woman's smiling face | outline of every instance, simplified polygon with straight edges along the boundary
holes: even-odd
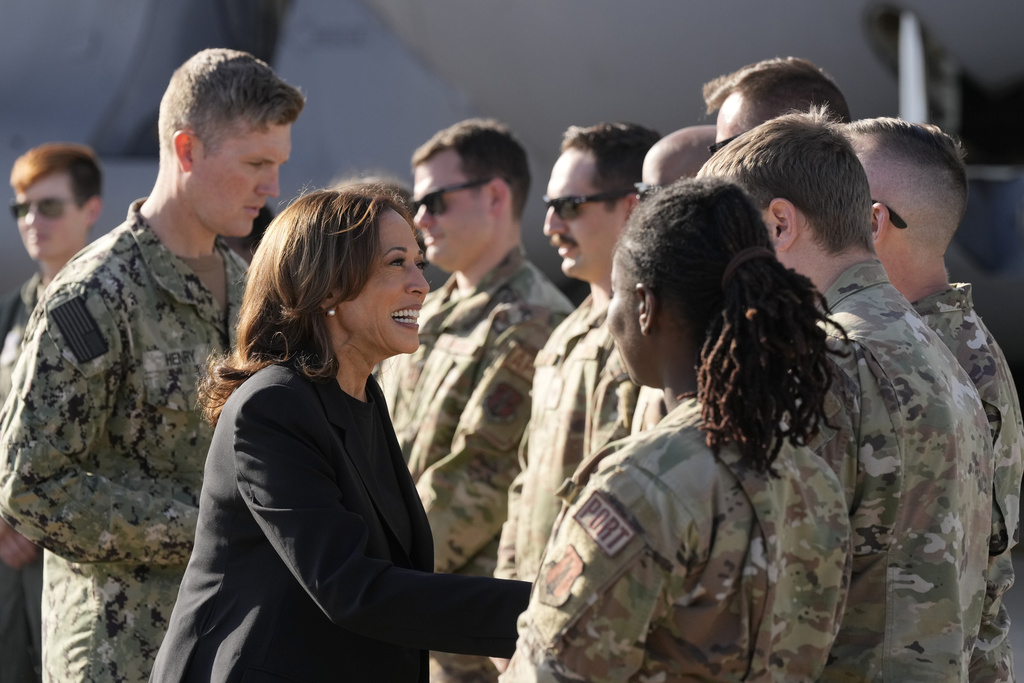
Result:
[[[368,282],[354,299],[338,303],[335,307],[336,314],[328,320],[337,351],[342,354],[357,353],[372,365],[397,354],[414,352],[419,346],[417,321],[422,304],[429,288],[422,272],[425,264],[424,258],[410,225],[394,211],[388,211],[380,217],[380,258]]]

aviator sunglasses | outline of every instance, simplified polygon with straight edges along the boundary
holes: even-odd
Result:
[[[56,198],[46,198],[34,201],[17,202],[16,200],[11,200],[10,205],[12,214],[16,220],[22,219],[26,217],[31,209],[32,205],[35,204],[37,213],[44,217],[53,219],[61,217],[63,215],[65,203],[70,200]]]
[[[446,209],[446,205],[444,199],[444,195],[450,193],[461,190],[481,186],[493,180],[493,178],[487,178],[469,181],[440,188],[423,196],[423,197],[417,200],[412,200],[411,205],[412,215],[415,216],[419,211],[420,207],[424,207],[431,215],[438,216],[444,213]]]
[[[551,198],[544,194],[543,199],[547,207],[554,210],[555,214],[562,220],[572,219],[578,216],[580,212],[580,206],[587,203],[617,199],[637,192],[635,188],[624,189],[607,191],[585,196],[567,196]]]

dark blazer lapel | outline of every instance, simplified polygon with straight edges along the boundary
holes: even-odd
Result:
[[[393,542],[389,545],[395,548],[401,548],[405,553],[406,557],[394,559],[412,565],[412,549],[404,548],[399,541],[390,517],[403,511],[387,510],[381,505],[382,495],[371,470],[368,458],[373,456],[367,453],[350,410],[346,404],[340,386],[333,380],[314,384],[323,403],[328,420],[340,433],[345,457],[352,463],[383,526]],[[413,516],[415,537],[419,531],[414,511],[418,510],[422,514],[422,506],[417,496],[415,508],[406,504]],[[397,449],[397,444],[388,418],[385,422],[385,432],[389,434],[389,452],[393,441]],[[372,399],[384,403],[378,388]],[[407,497],[403,486],[403,498]],[[369,382],[366,390],[370,391]],[[400,484],[403,478],[399,477]]]
[[[425,571],[433,571],[434,564],[432,532],[422,503],[397,440],[383,394],[372,376],[368,379],[367,391],[373,398],[374,403],[380,413],[390,456],[396,473],[398,482],[410,519],[414,544],[411,553],[414,567]]]

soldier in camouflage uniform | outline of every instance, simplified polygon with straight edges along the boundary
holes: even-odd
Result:
[[[244,279],[244,264],[217,236],[245,235],[265,198],[278,194],[278,169],[290,153],[290,126],[305,104],[302,95],[249,54],[227,50],[205,50],[176,70],[160,106],[161,164],[152,194],[132,205],[126,222],[84,250],[57,275],[30,320],[23,356],[15,371],[13,390],[2,417],[0,508],[20,532],[45,548],[43,667],[45,681],[139,681],[147,678],[165,630],[194,539],[204,462],[212,431],[195,408],[197,377],[208,355],[230,347]]]
[[[39,270],[0,304],[0,337],[4,339],[0,359],[0,405],[11,390],[13,369],[20,354],[29,316],[43,292],[63,265],[86,244],[89,232],[102,211],[102,174],[99,161],[91,147],[68,143],[50,143],[31,149],[16,160],[11,171],[11,185],[16,194],[12,210],[26,250]],[[41,658],[41,633],[42,551],[0,519],[0,643],[4,644],[5,655],[0,659],[0,681],[38,681]]]
[[[498,568],[494,576],[532,581],[538,576],[541,556],[561,504],[554,493],[587,455],[628,434],[636,402],[637,387],[630,381],[605,322],[610,293],[611,257],[616,240],[637,202],[634,184],[639,181],[644,155],[659,138],[657,132],[634,124],[602,123],[586,128],[571,126],[564,135],[561,154],[552,171],[548,186],[548,209],[544,231],[561,255],[563,273],[589,283],[591,294],[556,331],[537,357],[533,391],[534,401],[528,432],[519,456],[524,469],[510,491],[508,520],[502,531]]]
[[[966,172],[960,144],[933,125],[908,123],[898,119],[884,118],[858,121],[844,128],[865,169],[874,199],[874,237],[876,250],[893,283],[951,351],[978,389],[989,422],[994,448],[994,476],[992,526],[989,542],[988,586],[983,618],[970,667],[970,681],[1014,681],[1013,657],[1009,635],[1009,617],[1001,597],[1015,580],[1010,552],[1019,539],[1019,514],[1024,436],[1018,396],[1005,357],[980,317],[973,309],[970,284],[948,284],[944,255],[965,210],[968,191]]]
[[[609,322],[630,374],[638,383],[663,389],[671,412],[652,430],[616,442],[587,459],[562,494],[567,504],[558,520],[526,612],[520,617],[518,649],[502,681],[728,681],[751,680],[813,681],[822,670],[842,613],[850,567],[850,532],[843,489],[830,467],[801,442],[816,429],[829,383],[825,331],[819,327],[818,295],[808,280],[782,267],[773,255],[759,215],[739,187],[719,181],[681,181],[640,206],[618,246]],[[778,325],[775,313],[788,308],[789,317]]]
[[[735,179],[750,192],[762,213],[782,263],[806,274],[825,295],[829,313],[849,337],[835,336],[836,392],[827,406],[834,434],[822,451],[845,485],[850,512],[854,555],[849,604],[822,680],[965,681],[984,604],[992,498],[992,449],[985,415],[973,384],[947,348],[891,284],[872,247],[870,191],[864,171],[840,127],[819,110],[780,117],[751,130],[713,156],[700,173]]]
[[[415,353],[386,362],[380,370],[396,433],[423,501],[434,537],[435,571],[490,577],[495,567],[498,537],[507,509],[507,491],[519,468],[516,452],[529,416],[534,357],[572,305],[526,257],[520,242],[520,220],[530,181],[525,151],[505,126],[492,120],[467,120],[439,132],[413,154],[415,223],[422,229],[428,260],[454,274],[444,286],[428,295],[420,314],[420,347]],[[437,681],[485,681],[497,678],[495,668],[486,658],[442,653],[431,653],[431,679]]]

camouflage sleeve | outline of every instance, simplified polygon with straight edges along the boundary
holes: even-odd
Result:
[[[969,680],[978,683],[1001,683],[1015,681],[1014,674],[1012,643],[1009,636],[1010,618],[1002,597],[1014,582],[1014,571],[1011,553],[1007,552],[990,558],[984,609],[978,635],[972,655],[969,672]]]
[[[1001,683],[1014,680],[1012,644],[1009,637],[1010,619],[1002,598],[1014,582],[1014,569],[1010,550],[1014,544],[1004,509],[1008,501],[1001,500],[998,483],[1000,474],[1004,479],[1012,475],[1019,482],[1020,453],[1007,452],[1019,448],[1019,426],[1010,420],[1005,428],[1017,430],[1012,439],[1001,433],[1004,427],[999,408],[988,402],[983,403],[995,443],[996,473],[989,563],[981,623],[970,663],[970,681],[978,683]],[[1016,486],[1014,494],[1020,490]],[[1006,444],[1012,444],[1008,450]]]
[[[623,517],[620,505],[609,492],[591,487],[583,491],[576,504],[565,509],[548,544],[543,565],[532,592],[529,607],[519,618],[517,651],[501,681],[505,683],[527,681],[590,681],[595,683],[632,680],[644,664],[646,639],[651,625],[666,615],[669,601],[663,595],[670,580],[662,559],[659,563],[640,535]]]
[[[435,541],[435,571],[452,572],[461,568],[489,543],[496,541],[508,511],[508,490],[519,469],[517,450],[531,412],[530,396],[533,374],[533,360],[546,335],[541,325],[530,322],[504,330],[481,364],[481,375],[457,424],[450,452],[427,469],[417,481],[417,487],[426,510]],[[493,572],[493,564],[486,572]]]
[[[508,490],[508,496],[507,517],[502,526],[498,547],[497,564],[494,574],[495,578],[514,579],[518,578],[516,567],[516,555],[515,551],[525,466],[525,457],[528,446],[528,438],[529,430],[527,429],[519,450],[519,471]]]
[[[115,318],[98,296],[73,297],[70,301],[95,336],[86,342],[64,337],[53,311],[63,302],[56,296],[48,300],[45,312],[38,308],[30,323],[25,349],[15,371],[15,385],[0,422],[0,506],[23,535],[66,559],[77,562],[129,562],[182,565],[187,562],[193,544],[198,508],[130,485],[128,481],[117,481],[96,472],[94,446],[101,437],[130,449],[129,434],[109,434],[113,406],[122,381],[121,357],[132,352],[122,341]],[[98,354],[80,363],[77,358]]]

